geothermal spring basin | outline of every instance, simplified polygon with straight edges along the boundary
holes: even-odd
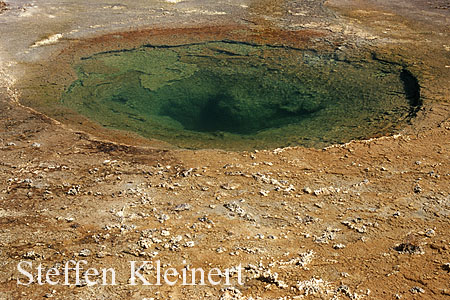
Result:
[[[380,136],[396,132],[413,118],[420,104],[419,86],[416,79],[401,65],[368,58],[347,60],[336,55],[279,46],[261,45],[231,41],[215,41],[201,43],[170,46],[145,45],[138,48],[104,52],[85,57],[74,66],[78,78],[62,93],[61,104],[108,128],[132,131],[146,138],[164,141],[176,147],[191,149],[213,148],[231,150],[267,149],[290,146],[322,147],[333,144]]]

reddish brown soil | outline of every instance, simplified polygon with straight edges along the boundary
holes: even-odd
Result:
[[[360,4],[346,7],[341,4],[339,11],[351,24],[357,24],[369,14],[371,18],[361,25],[377,36],[387,25],[402,24],[409,27],[400,37],[394,28],[383,41],[363,44],[364,49],[376,49],[380,59],[406,61],[420,81],[425,104],[417,119],[399,135],[321,149],[293,148],[254,152],[229,152],[218,150],[175,150],[162,143],[146,140],[129,133],[107,131],[77,115],[69,114],[61,116],[42,100],[37,107],[55,118],[51,118],[14,102],[12,88],[2,89],[0,96],[0,260],[0,299],[40,299],[45,296],[60,299],[256,299],[355,299],[445,299],[450,297],[449,265],[450,261],[450,142],[448,53],[439,37],[446,30],[437,26],[425,42],[408,15],[383,17],[372,12],[387,11],[385,7]],[[33,94],[43,82],[55,85],[54,89],[45,87],[50,99],[75,78],[69,65],[83,56],[100,51],[133,47],[147,43],[167,44],[229,38],[313,48],[328,52],[343,45],[357,50],[361,32],[355,29],[355,36],[315,29],[289,31],[269,25],[268,20],[255,17],[248,28],[237,25],[176,29],[157,29],[116,33],[79,41],[66,41],[67,47],[48,61],[27,65],[30,75],[23,78],[16,87],[22,94],[21,103],[31,105]],[[227,268],[241,264],[246,268],[242,287],[233,276],[233,286],[239,290],[224,290],[224,286],[176,286],[148,287],[127,285],[131,260],[158,260],[180,269],[187,263],[196,268]],[[120,286],[17,285],[17,279],[26,280],[17,270],[17,264],[24,260],[50,267],[71,259],[86,259],[91,267],[116,269]],[[284,12],[283,7],[273,6],[274,1],[261,1],[254,11]],[[309,290],[301,289],[301,283],[312,283]],[[53,72],[42,72],[51,66]],[[330,42],[317,44],[317,39]]]

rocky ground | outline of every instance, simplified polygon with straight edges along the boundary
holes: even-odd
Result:
[[[7,4],[5,2],[1,1],[0,2],[0,13],[1,13],[7,10]]]
[[[450,297],[450,147],[449,92],[450,40],[448,36],[448,5],[444,2],[367,2],[332,0],[323,5],[320,1],[268,1],[192,2],[166,1],[82,4],[74,3],[11,1],[0,19],[5,29],[1,40],[0,137],[0,299],[303,299],[445,299]],[[98,38],[99,34],[144,26],[183,27],[193,23],[197,26],[232,24],[241,37],[294,44],[325,44],[329,47],[378,47],[383,54],[398,48],[419,78],[425,105],[412,125],[397,135],[320,149],[291,148],[249,152],[229,152],[218,150],[183,150],[165,149],[126,133],[101,132],[98,127],[61,123],[19,103],[33,81],[21,81],[29,71],[41,75],[39,66],[48,66],[48,60],[74,53],[139,44],[149,33],[127,33],[123,41],[112,43],[110,38]],[[167,268],[231,269],[231,285],[159,286],[129,285],[130,261],[159,261]],[[18,272],[17,264],[26,261],[38,266],[63,268],[68,260],[86,260],[94,269],[113,268],[117,271],[117,286],[90,286],[83,280],[76,284],[71,271],[69,286],[44,284],[18,285],[17,279],[26,282],[27,278]],[[151,265],[142,272],[150,279],[156,274]],[[238,265],[243,267],[243,285],[238,280]],[[75,17],[87,7],[91,10],[79,20]],[[186,38],[187,29],[177,31],[180,39]]]

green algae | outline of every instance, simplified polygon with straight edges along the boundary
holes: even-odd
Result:
[[[63,104],[106,127],[134,131],[145,137],[162,140],[182,148],[219,148],[233,150],[261,149],[297,145],[317,147],[391,133],[402,127],[412,116],[416,106],[418,86],[402,66],[369,59],[354,61],[339,60],[332,55],[325,55],[283,47],[259,46],[243,43],[222,41],[180,46],[144,46],[137,49],[100,53],[84,58],[76,67],[78,78],[60,98]]]

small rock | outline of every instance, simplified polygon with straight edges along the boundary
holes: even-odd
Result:
[[[414,188],[414,193],[421,193],[422,192],[422,188],[418,185],[417,184]]]
[[[184,247],[190,248],[195,246],[195,242],[193,241],[187,241],[184,245]]]
[[[311,188],[307,187],[306,186],[303,190],[303,192],[307,193],[308,194],[312,194],[313,192]]]
[[[31,147],[36,148],[40,148],[41,146],[41,144],[36,142],[32,143]]]
[[[24,259],[28,259],[35,260],[42,257],[41,256],[41,255],[37,253],[34,251],[30,251],[26,253],[23,256]]]
[[[156,238],[153,238],[153,239],[141,237],[137,243],[138,245],[139,246],[144,249],[148,249],[154,244],[152,243],[157,243],[162,242],[162,241]]]
[[[425,293],[425,290],[423,288],[419,287],[416,287],[418,286],[412,288],[411,287],[410,292],[415,294],[418,293]]]
[[[450,272],[450,263],[446,263],[442,265],[442,269],[446,271]]]
[[[234,190],[238,188],[239,186],[239,184],[230,184],[229,183],[221,185],[221,188],[227,190]]]
[[[395,249],[395,250],[401,253],[412,254],[422,254],[424,253],[420,246],[409,243],[403,243],[393,248]]]
[[[157,218],[160,223],[164,223],[166,221],[170,219],[170,217],[169,216],[165,214],[160,214],[162,215],[157,216]]]
[[[266,237],[262,234],[258,233],[259,234],[256,234],[255,238],[258,239],[263,239]]]
[[[217,254],[218,253],[222,253],[226,251],[226,248],[222,247],[220,247],[216,249]]]
[[[436,236],[434,235],[436,234],[434,229],[430,229],[425,232],[425,236],[430,237]]]
[[[96,258],[104,258],[106,255],[106,253],[102,251],[101,251],[99,252],[98,252],[96,256],[98,257]]]
[[[263,196],[268,196],[269,195],[269,191],[265,190],[260,190],[260,192],[259,193]]]
[[[86,257],[90,256],[92,252],[90,252],[92,251],[88,249],[85,249],[81,250],[78,254],[78,256],[85,257]]]
[[[50,298],[54,297],[55,293],[56,295],[56,290],[52,290],[51,293],[47,293],[43,296],[46,298]]]
[[[189,210],[191,209],[191,205],[187,203],[182,203],[184,204],[180,204],[176,206],[175,206],[174,210],[177,211],[182,211]]]
[[[199,220],[199,221],[204,223],[213,224],[215,223],[206,216],[204,216],[197,219]]]
[[[336,249],[342,249],[346,247],[344,244],[338,243],[340,244],[337,244],[333,245],[333,248]]]
[[[74,185],[76,186],[72,186],[67,192],[67,195],[75,196],[76,195],[80,192],[80,188],[82,188],[78,185]]]
[[[234,202],[227,203],[223,205],[226,209],[227,208],[230,212],[235,213],[240,217],[241,217],[248,221],[255,221],[255,220],[252,215],[246,212],[238,203],[234,201]],[[245,202],[244,198],[239,201],[241,202]]]

